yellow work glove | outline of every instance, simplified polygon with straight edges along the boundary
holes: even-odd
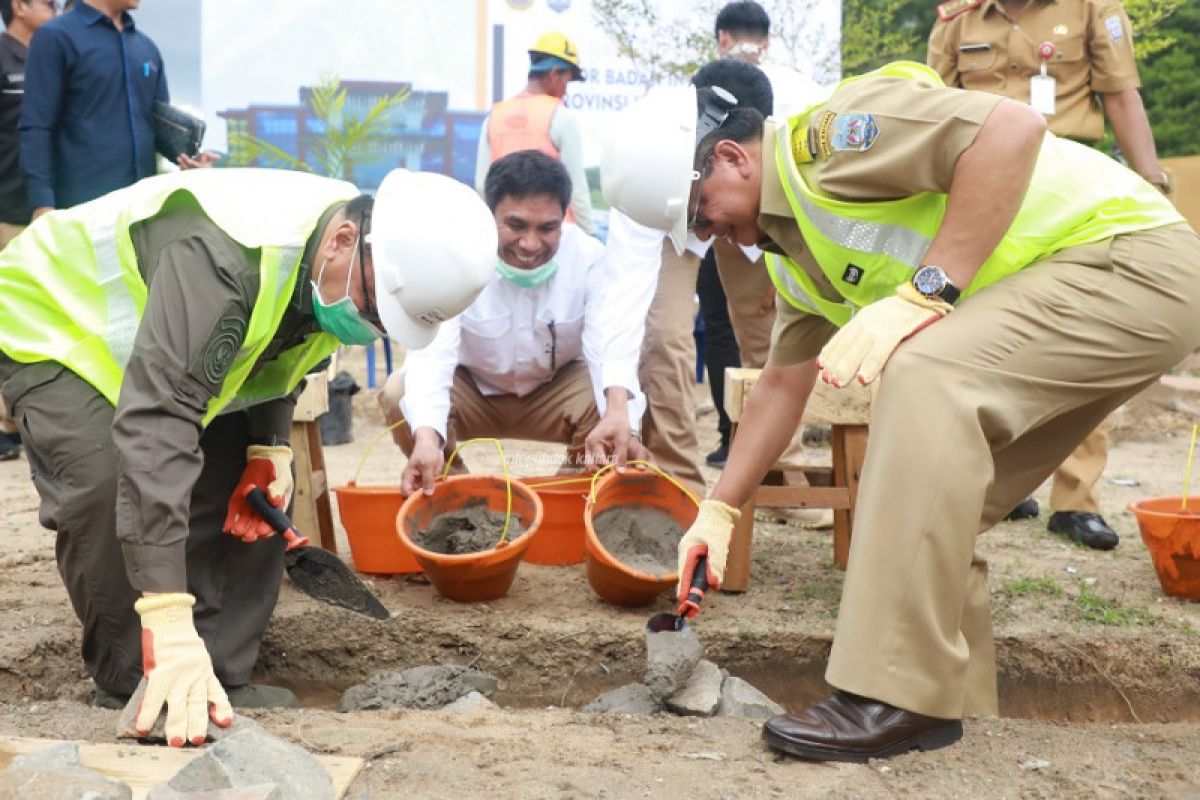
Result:
[[[678,544],[678,570],[677,599],[681,603],[686,600],[697,561],[701,556],[707,556],[707,581],[711,589],[719,589],[723,578],[733,527],[740,518],[740,511],[722,502],[709,499],[702,502],[695,520]]]
[[[286,510],[290,503],[294,487],[291,469],[293,455],[290,447],[283,445],[272,446],[252,445],[246,449],[246,465],[229,502],[223,530],[241,538],[247,542],[252,542],[261,537],[268,537],[274,534],[273,528],[254,511],[247,498],[247,494],[254,488],[260,488],[274,506]]]
[[[846,385],[856,377],[863,384],[869,384],[878,378],[891,355],[900,343],[950,312],[953,307],[944,301],[927,298],[908,282],[897,287],[896,294],[877,301],[863,308],[831,338],[819,354],[817,362],[822,380],[839,388]]]
[[[210,657],[194,626],[192,613],[195,597],[185,593],[171,593],[140,598],[134,605],[141,618],[142,630],[143,666],[147,687],[135,719],[135,726],[139,733],[150,733],[165,702],[168,707],[164,734],[172,747],[182,747],[186,741],[198,746],[205,741],[209,718],[220,727],[227,727],[232,721],[232,709],[224,690],[215,676]]]

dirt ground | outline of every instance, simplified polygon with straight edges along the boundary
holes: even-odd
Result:
[[[1200,417],[1200,401],[1156,387],[1114,415],[1113,445],[1101,490],[1102,510],[1123,538],[1120,548],[1105,554],[1074,546],[1045,531],[1045,519],[1001,525],[980,539],[989,560],[1003,717],[967,720],[965,739],[955,747],[861,765],[822,765],[777,758],[760,743],[758,723],[727,719],[602,717],[575,710],[602,692],[641,677],[644,666],[642,626],[650,614],[670,608],[666,598],[645,609],[619,609],[603,603],[589,588],[583,568],[522,565],[508,597],[486,604],[463,605],[439,598],[422,577],[372,577],[369,582],[394,616],[383,623],[310,601],[286,582],[259,659],[258,680],[287,684],[301,696],[305,709],[251,714],[271,730],[319,753],[365,756],[368,766],[350,789],[350,798],[694,797],[1139,798],[1200,797],[1200,605],[1164,597],[1126,504],[1137,498],[1180,493],[1191,422]],[[78,627],[55,569],[52,537],[37,524],[37,502],[24,460],[0,464],[0,734],[110,741],[117,713],[87,707],[92,690],[78,659]],[[791,710],[800,710],[829,691],[822,678],[834,625],[843,574],[833,568],[830,532],[759,523],[749,592],[709,597],[696,627],[711,659],[758,686]],[[377,671],[431,663],[470,664],[500,677],[499,709],[468,713],[396,711],[336,713],[340,691]],[[370,440],[383,429],[380,416],[365,391],[355,398],[354,443],[325,449],[332,485],[349,482]],[[366,458],[358,483],[396,483],[404,461],[387,439]],[[557,449],[506,441],[506,451],[517,475],[546,473]],[[465,457],[479,471],[496,471],[496,452],[480,447]],[[716,417],[700,416],[704,452],[714,447]],[[338,523],[341,553],[349,559],[345,535]]]

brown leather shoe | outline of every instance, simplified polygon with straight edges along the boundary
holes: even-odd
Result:
[[[931,750],[947,746],[962,738],[962,721],[928,717],[901,709],[882,702],[840,691],[800,714],[775,716],[764,724],[763,739],[773,749],[810,760],[864,762],[869,759],[889,757],[912,749]]]

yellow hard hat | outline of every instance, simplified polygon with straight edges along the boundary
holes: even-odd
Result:
[[[573,80],[584,80],[579,60],[578,50],[574,42],[564,34],[555,30],[541,35],[528,51],[532,59],[538,56],[549,56],[560,60],[573,69],[574,76]],[[540,66],[546,71],[560,65],[553,61],[542,59],[530,67],[535,70]]]

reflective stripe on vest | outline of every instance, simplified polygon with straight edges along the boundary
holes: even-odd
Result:
[[[962,292],[965,297],[1060,250],[1107,239],[1120,234],[1184,221],[1181,215],[1156,190],[1131,171],[1087,147],[1046,134],[1031,180],[1019,210],[1003,239]],[[891,294],[919,267],[942,222],[947,196],[943,193],[927,192],[887,201],[845,201],[830,197],[809,185],[807,177],[811,164],[798,169],[790,144],[792,132],[805,127],[819,106],[778,124],[776,130],[775,165],[798,228],[821,271],[845,301],[859,308]],[[794,306],[810,313],[814,306],[833,323],[843,326],[852,314],[844,306],[824,300],[803,267],[791,259],[781,259],[776,270],[790,273],[791,281],[774,280],[778,289]],[[872,77],[916,80],[936,88],[942,85],[936,73],[923,65],[904,61],[842,82],[839,86]],[[803,304],[789,298],[793,286],[805,295]]]
[[[187,191],[217,226],[242,246],[259,251],[259,289],[244,335],[225,372],[219,394],[209,401],[204,425],[236,399],[239,408],[291,392],[309,369],[336,349],[339,341],[329,334],[315,334],[261,366],[256,362],[269,345],[292,298],[298,278],[304,249],[325,210],[358,194],[350,183],[280,170],[193,170],[155,177],[81,205],[42,216],[0,254],[0,317],[13,323],[0,325],[0,349],[18,362],[57,361],[88,381],[115,406],[147,296],[130,236],[131,226],[156,214],[171,195]]]
[[[111,221],[92,229],[92,239],[97,266],[97,281],[103,292],[108,312],[107,316],[108,322],[104,337],[115,362],[123,369],[131,357],[134,341],[142,312],[135,304],[125,284],[124,273],[116,243],[115,224]]]

